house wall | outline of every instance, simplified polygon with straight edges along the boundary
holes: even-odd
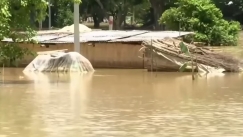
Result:
[[[81,54],[87,58],[92,64],[95,68],[119,68],[130,69],[128,68],[140,69],[144,68],[143,53],[138,51],[141,47],[141,45],[139,44],[132,44],[112,43],[97,43],[93,44],[89,43],[82,43],[81,46]],[[25,47],[33,51],[37,52],[46,51],[57,50],[66,49],[69,51],[74,51],[74,47],[73,44],[63,44],[49,45],[49,47],[42,46],[37,44],[20,44],[20,46]],[[26,65],[32,61],[34,57],[28,56],[21,63],[22,65]]]
[[[94,67],[103,68],[143,68],[143,59],[138,56],[142,57],[143,56],[141,52],[139,52],[140,47],[142,46],[138,44],[136,45],[129,44],[113,43],[96,43],[95,46],[85,44],[81,46],[81,54],[83,55],[90,60]]]

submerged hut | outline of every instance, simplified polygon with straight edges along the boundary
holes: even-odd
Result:
[[[153,71],[178,71],[180,67],[182,67],[186,62],[191,65],[187,65],[187,69],[196,69],[197,72],[198,71],[209,73],[213,72],[241,72],[243,69],[243,64],[240,60],[235,58],[232,56],[214,52],[211,50],[205,47],[198,47],[194,45],[182,42],[181,40],[170,38],[165,38],[161,40],[143,41],[142,45],[145,47],[145,55],[148,67],[148,70]],[[188,54],[183,54],[181,44],[185,45],[186,49],[187,51],[188,49]],[[190,64],[194,64],[195,68]]]
[[[184,35],[190,34],[190,32],[186,32],[168,31],[141,31],[135,30],[133,31],[94,31],[85,33],[80,35],[80,53],[88,59],[92,64],[94,68],[113,68],[136,69],[143,69],[147,67],[146,61],[144,57],[144,53],[138,51],[141,49],[142,45],[141,45],[143,40],[160,39],[167,37],[178,37]],[[42,47],[48,49],[52,48],[52,50],[63,49],[68,49],[68,51],[74,51],[73,40],[73,35],[63,37],[44,41],[41,42],[41,44],[46,45]]]
[[[171,37],[175,38],[184,35],[191,34],[191,32],[166,31],[146,31],[142,30],[124,31],[108,31],[100,30],[98,31],[93,31],[87,32],[80,34],[80,53],[86,58],[90,61],[94,68],[113,68],[136,69],[143,69],[147,67],[146,60],[143,52],[139,52],[142,46],[142,42],[145,40],[159,39],[163,39],[166,37]],[[73,33],[67,32],[62,32],[53,32],[39,33],[35,38],[38,42],[38,44],[19,43],[20,46],[31,49],[32,51],[39,52],[58,50],[65,50],[68,52],[74,51],[74,37]],[[23,60],[21,64],[26,65],[30,63],[34,58],[29,56]],[[11,42],[11,40],[7,39],[4,41]]]

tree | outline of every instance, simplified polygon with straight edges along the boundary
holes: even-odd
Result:
[[[179,28],[184,31],[195,31],[196,33],[194,39],[199,42],[203,42],[207,44],[214,45],[236,45],[237,43],[238,35],[240,28],[240,24],[237,22],[231,21],[229,22],[223,19],[223,16],[220,10],[209,0],[179,0],[178,4],[177,2],[178,7],[176,8],[172,8],[165,11],[160,19],[160,23],[162,24],[164,23],[168,29],[175,30],[179,30]]]
[[[46,14],[46,2],[42,0],[1,0],[0,3],[1,10],[0,15],[0,39],[1,41],[4,37],[13,38],[13,40],[21,39],[22,40],[30,40],[31,37],[35,34],[34,32],[35,22],[37,21],[41,21],[45,18]],[[17,32],[22,31],[23,31],[22,35],[21,35]]]
[[[149,0],[151,4],[152,8],[152,12],[154,20],[153,22],[154,28],[155,29],[160,29],[160,26],[158,20],[165,9],[165,1],[167,0]]]
[[[142,2],[132,7],[130,11],[129,10],[129,14],[133,16],[134,17],[134,21],[139,24],[143,24],[142,25],[146,24],[146,23],[151,21],[151,14],[148,13],[150,13],[149,11],[151,6],[148,0],[143,0]]]
[[[0,5],[1,9],[0,16],[0,40],[3,40],[5,38],[11,38],[15,42],[19,41],[26,42],[33,42],[32,38],[35,34],[34,27],[35,29],[35,24],[36,20],[37,22],[41,21],[45,18],[46,14],[46,2],[42,0],[0,0]],[[0,43],[0,60],[2,61],[4,60],[13,61],[20,59],[26,54],[30,53],[28,49],[21,48],[17,45],[13,43],[14,44],[8,44]]]
[[[68,0],[55,0],[51,1],[52,6],[51,7],[51,9],[52,25],[56,27],[61,28],[65,26],[73,24],[73,18],[74,20],[73,12],[73,8],[74,6],[72,1]],[[47,19],[48,21],[48,18]]]
[[[54,27],[61,28],[65,26],[73,24],[73,18],[74,6],[74,2],[78,2],[81,6],[81,1],[79,0],[52,0],[50,1],[51,5],[51,25]],[[48,14],[49,10],[50,9],[46,10],[46,15],[47,15],[43,23],[43,27],[45,27],[45,28],[49,26],[49,19]],[[50,0],[46,0],[48,1]]]
[[[85,13],[81,13],[82,15],[87,14],[84,16],[89,15],[91,15],[93,17],[94,23],[94,28],[99,28],[100,26],[100,22],[102,22],[104,17],[106,16],[107,12],[107,8],[106,6],[108,1],[106,0],[102,1],[102,4],[101,1],[97,0],[84,0],[82,3],[81,8],[82,6],[81,10],[83,11],[87,11]]]
[[[87,6],[82,6],[83,8],[87,8],[87,13],[91,14],[93,17],[94,21],[94,25],[95,27],[99,27],[99,23],[104,19],[102,18],[108,18],[109,15],[113,16],[113,28],[116,29],[121,29],[122,24],[126,25],[126,16],[133,13],[134,9],[137,6],[147,1],[148,0],[101,0],[83,0],[82,5],[84,4]]]
[[[149,0],[149,1],[151,5],[150,13],[148,14],[152,14],[152,16],[150,15],[152,22],[151,22],[153,26],[153,27],[155,30],[159,30],[163,29],[159,22],[159,19],[164,11],[174,6],[174,4],[178,1],[176,0]]]
[[[135,13],[135,15],[140,14],[144,12],[144,8],[145,8],[150,5],[148,5],[147,0],[113,0],[111,4],[110,5],[109,10],[109,14],[113,16],[114,18],[114,20],[113,25],[115,29],[120,29],[122,24],[125,25],[127,24],[126,20],[126,16],[131,15],[133,16]],[[140,8],[139,10],[137,9]]]

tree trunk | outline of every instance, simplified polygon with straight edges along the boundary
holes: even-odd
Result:
[[[154,23],[153,22],[154,26],[154,29],[157,30],[161,30],[162,28],[158,21],[162,14],[165,9],[164,8],[164,2],[166,1],[162,0],[149,0],[153,9]]]
[[[122,27],[122,23],[126,24],[125,23],[125,21],[127,13],[127,9],[123,9],[125,10],[118,11],[117,15],[116,13],[115,16],[113,14],[114,19],[113,17],[113,29],[116,30],[120,30]]]
[[[104,16],[104,17],[108,18],[108,16],[106,10],[100,0],[95,0],[98,4],[100,7],[102,11],[102,13]]]
[[[94,28],[99,28],[100,26],[100,21],[97,15],[93,15],[94,24]]]
[[[96,0],[96,1],[102,10],[104,9],[104,7],[100,0]]]
[[[120,14],[119,12],[113,20],[113,28],[114,30],[118,30],[122,29],[122,23],[126,22],[125,21],[125,16],[127,15],[125,15],[120,12]]]

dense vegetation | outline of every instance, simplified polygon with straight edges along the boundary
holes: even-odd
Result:
[[[94,21],[94,27],[98,28],[100,23],[103,19],[108,17],[110,15],[114,15],[114,22],[115,28],[119,29],[131,23],[126,22],[125,16],[135,16],[135,20],[134,20],[133,24],[141,24],[145,27],[159,29],[163,29],[163,26],[160,25],[158,21],[164,11],[173,7],[177,7],[178,0],[82,0],[82,2],[80,5],[80,15],[82,16],[82,20],[86,20],[87,17],[93,17]],[[51,13],[52,19],[52,23],[53,27],[62,27],[68,25],[68,20],[72,20],[72,16],[73,8],[72,2],[69,0],[52,0]],[[216,7],[220,9],[226,19],[233,19],[239,21],[243,23],[242,12],[242,6],[243,0],[233,0],[233,4],[229,5],[230,0],[211,0],[216,6]],[[43,22],[43,27],[48,27],[48,19],[47,17],[44,23]]]
[[[42,0],[0,0],[0,8],[1,6],[0,15],[0,40],[1,40],[5,38],[12,38],[14,42],[15,41],[17,41],[30,42],[34,40],[30,39],[35,35],[34,27],[35,27],[34,23],[42,21],[45,18],[46,14],[46,2]],[[25,55],[32,54],[28,49],[19,47],[18,45],[11,43],[5,43],[1,42],[0,45],[0,63],[3,63],[9,65],[17,65],[17,61],[23,58]]]
[[[167,28],[171,30],[178,30],[180,29],[184,31],[192,31],[196,32],[196,34],[194,38],[195,41],[198,41],[206,43],[212,45],[236,45],[237,43],[238,37],[238,33],[240,29],[240,25],[239,22],[233,21],[226,21],[223,17],[222,12],[214,5],[212,1],[208,0],[180,0],[175,4],[178,5],[176,8],[171,8],[165,11],[160,19],[160,23],[165,23]]]

